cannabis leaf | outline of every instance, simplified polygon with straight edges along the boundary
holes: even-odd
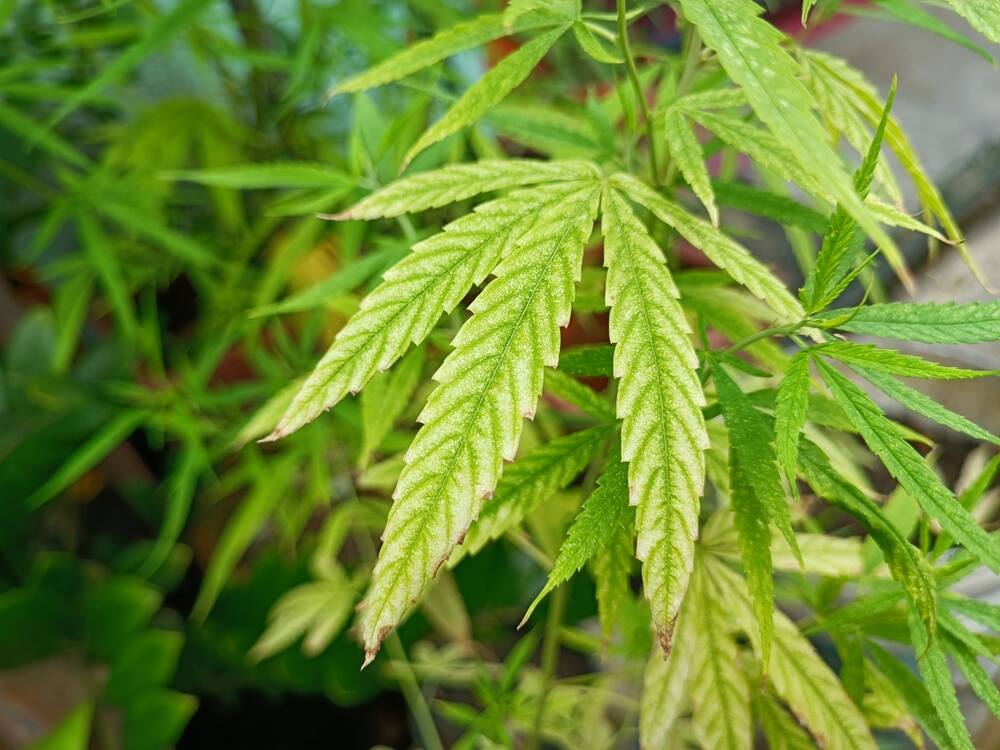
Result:
[[[404,166],[423,150],[479,119],[499,103],[515,88],[523,82],[550,48],[567,29],[568,24],[540,34],[506,57],[491,69],[478,81],[463,94],[461,98],[410,147],[403,159]]]
[[[685,712],[688,703],[692,664],[698,647],[698,630],[700,626],[696,610],[699,605],[689,590],[678,616],[674,639],[674,646],[669,655],[665,656],[660,648],[654,646],[646,664],[644,673],[639,726],[640,744],[641,748],[659,748],[667,746],[667,740],[676,721]]]
[[[891,339],[941,344],[978,343],[1000,340],[1000,301],[961,303],[887,303],[867,305],[852,313],[847,320],[836,324],[839,330]],[[819,320],[828,319],[834,320],[844,315],[844,310],[831,310],[817,316]]]
[[[629,501],[636,506],[637,558],[643,561],[644,590],[651,605],[654,625],[665,651],[669,651],[671,634],[693,563],[693,547],[697,534],[699,500],[704,484],[704,449],[709,446],[700,407],[706,402],[696,373],[697,362],[688,327],[662,253],[624,199],[616,190],[605,190],[602,224],[607,271],[606,300],[611,309],[608,333],[615,346],[614,369],[619,382],[617,410],[622,422],[622,459],[629,463]]]
[[[429,38],[408,46],[375,66],[335,86],[329,93],[329,97],[380,86],[405,77],[465,50],[513,33],[552,24],[558,20],[549,14],[532,14],[518,18],[512,23],[506,23],[502,14],[486,14],[441,31]]]
[[[976,0],[947,0],[948,4],[972,26],[994,43],[1000,44],[1000,7],[993,3]]]
[[[734,521],[738,534],[753,608],[758,622],[765,672],[767,668],[773,631],[772,614],[774,609],[772,561],[770,552],[771,536],[769,521],[774,521],[791,549],[799,555],[788,508],[770,441],[770,429],[763,415],[755,409],[750,401],[719,363],[713,362],[712,371],[722,412],[730,437],[730,490]]]
[[[1000,572],[1000,548],[995,539],[978,525],[975,521],[956,501],[954,496],[916,451],[902,436],[896,426],[887,419],[877,405],[859,388],[834,369],[820,360],[815,360],[827,385],[869,447],[882,461],[891,474],[899,481],[906,491],[960,543],[981,561],[996,572]]]
[[[625,523],[629,511],[627,470],[625,465],[619,461],[617,455],[613,455],[608,467],[597,481],[598,487],[584,502],[582,509],[573,522],[568,531],[544,586],[528,608],[522,620],[523,625],[546,595],[573,576],[578,571],[600,550]]]
[[[899,376],[930,379],[968,379],[996,375],[998,371],[978,370],[971,370],[943,365],[923,359],[914,355],[904,354],[897,351],[879,348],[872,345],[849,342],[831,342],[813,346],[809,351],[814,354],[821,354],[849,365],[863,367],[867,369]]]
[[[689,616],[695,632],[691,644],[689,690],[694,709],[692,727],[702,747],[748,750],[752,747],[752,730],[750,712],[750,685],[741,667],[738,649],[732,636],[734,596],[733,591],[719,589],[715,566],[708,556],[699,555],[699,563],[695,569],[688,596],[691,600]]]
[[[628,174],[620,173],[610,177],[611,184],[620,189],[633,200],[649,209],[657,218],[673,228],[686,240],[703,252],[715,265],[724,270],[736,281],[744,286],[757,297],[765,301],[782,320],[797,321],[803,317],[802,307],[782,283],[744,248],[708,223],[691,215],[677,204],[661,195],[640,180]]]
[[[558,361],[559,328],[568,322],[585,244],[591,233],[600,197],[600,187],[585,184],[562,196],[558,204],[535,211],[529,231],[519,237],[493,272],[495,277],[470,306],[473,314],[452,342],[455,348],[434,376],[438,383],[419,418],[423,425],[406,454],[406,465],[398,482],[383,538],[383,543],[359,617],[368,661],[372,660],[387,632],[398,623],[478,515],[484,501],[494,493],[504,459],[513,461],[524,418],[533,416],[546,365],[554,366]]]
[[[488,543],[515,527],[537,506],[557,491],[569,485],[595,456],[599,448],[612,432],[612,427],[598,426],[559,437],[528,452],[505,469],[493,497],[470,528],[462,546],[455,551],[450,564],[454,564],[466,554],[476,554]]]
[[[784,35],[760,17],[762,8],[751,0],[680,0],[682,14],[697,28],[706,45],[718,53],[720,62],[730,78],[743,89],[755,113],[792,152],[796,158],[881,247],[895,249],[894,243],[867,212],[844,171],[839,158],[829,144],[823,128],[811,111],[812,98],[798,78],[798,64],[780,45]]]
[[[681,109],[675,107],[668,109],[664,118],[664,132],[670,152],[680,172],[692,190],[705,207],[712,224],[717,227],[719,223],[718,210],[712,185],[701,146],[697,140],[690,124]]]
[[[918,612],[929,632],[933,633],[936,629],[937,603],[936,585],[932,573],[921,552],[912,545],[874,502],[834,470],[827,458],[813,442],[803,439],[801,444],[800,465],[805,479],[819,496],[840,507],[859,521],[882,551],[892,576],[901,586]]]
[[[791,620],[777,609],[774,613],[774,641],[767,678],[775,691],[809,730],[821,746],[833,750],[875,750],[876,746],[863,716],[846,693],[842,684]],[[729,607],[729,614],[748,634],[756,652],[762,654],[760,638],[747,602],[747,593],[743,580],[719,560],[707,558],[703,575],[710,578]]]
[[[560,184],[517,192],[481,205],[473,212],[447,225],[442,232],[414,246],[412,253],[387,271],[381,284],[364,299],[359,310],[338,334],[333,344],[308,377],[271,436],[273,440],[291,433],[340,401],[348,392],[356,393],[380,370],[388,369],[405,351],[411,343],[419,343],[429,334],[442,313],[451,312],[474,284],[479,284],[529,227],[540,210],[557,205],[580,186],[580,181]],[[377,192],[368,205],[383,206]],[[481,192],[483,183],[474,177],[475,192]],[[468,194],[470,181],[466,181],[463,195]],[[447,194],[453,199],[457,192],[453,190]],[[398,205],[393,197],[390,206]]]
[[[806,421],[808,411],[810,382],[808,354],[801,352],[793,357],[786,370],[776,396],[774,413],[775,419],[774,431],[777,457],[787,482],[794,494],[798,494],[796,478],[798,464],[799,438]]]

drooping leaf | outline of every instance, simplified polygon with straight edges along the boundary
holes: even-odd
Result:
[[[557,365],[560,327],[569,322],[575,283],[579,277],[584,246],[591,234],[600,196],[598,187],[586,185],[564,196],[556,207],[540,211],[532,228],[519,238],[494,271],[495,276],[470,307],[473,313],[453,342],[455,348],[434,376],[438,383],[419,418],[423,425],[408,450],[383,537],[383,544],[360,615],[360,630],[370,662],[388,631],[397,624],[464,535],[499,481],[503,459],[513,460],[525,417],[532,417],[542,386],[545,365]]]
[[[663,196],[638,179],[628,174],[619,173],[611,177],[612,184],[623,191],[628,197],[647,208],[659,219],[676,230],[682,237],[700,250],[716,265],[728,273],[731,277],[769,305],[773,311],[786,321],[797,321],[803,317],[802,307],[779,280],[744,248],[707,222],[693,216],[677,204]]]
[[[966,379],[997,375],[999,371],[973,370],[942,365],[917,356],[876,347],[874,345],[840,341],[816,345],[809,350],[812,354],[820,354],[852,366],[862,367],[868,370],[899,376],[929,379]]]
[[[861,15],[868,15],[882,19],[898,21],[930,32],[972,51],[991,64],[996,62],[986,49],[918,5],[904,0],[878,0],[872,9],[853,8],[847,5],[844,10]]]
[[[476,211],[447,225],[442,232],[414,246],[412,253],[390,269],[379,286],[364,299],[360,309],[340,332],[330,348],[306,380],[272,435],[274,439],[288,434],[314,419],[349,393],[356,393],[380,370],[388,369],[410,345],[426,338],[441,315],[454,309],[472,286],[481,282],[505,254],[509,253],[520,236],[530,228],[538,211],[563,200],[579,184],[567,184],[519,191],[479,206]]]
[[[654,626],[666,652],[693,563],[693,547],[697,532],[699,500],[704,484],[704,450],[709,444],[701,411],[705,399],[696,373],[697,362],[685,316],[676,300],[677,292],[659,249],[621,195],[613,189],[605,192],[602,225],[607,276],[606,297],[610,308],[609,335],[615,345],[614,370],[619,382],[617,410],[622,422],[622,460],[629,462],[629,501],[636,506],[637,558],[643,561],[643,578],[646,596],[651,604]]]
[[[823,128],[811,110],[813,102],[811,95],[798,78],[798,65],[781,45],[784,35],[760,17],[762,8],[751,0],[681,0],[680,6],[684,17],[695,26],[707,46],[716,51],[728,76],[743,89],[755,113],[789,149],[795,157],[879,245],[887,250],[896,246],[867,212],[852,185],[837,154],[830,146]]]
[[[664,118],[664,132],[670,153],[682,176],[705,207],[712,224],[717,227],[719,223],[719,217],[712,185],[701,147],[696,138],[690,124],[683,113],[675,108],[670,108]]]
[[[767,678],[769,683],[797,717],[810,731],[822,747],[832,750],[875,750],[876,744],[860,711],[848,696],[839,680],[792,621],[780,611],[774,611],[774,641]],[[718,560],[708,560],[706,565],[717,588],[724,592],[729,608],[728,615],[744,628],[757,652],[761,653],[760,638],[748,605],[746,589],[740,577]]]
[[[713,181],[712,186],[716,200],[721,205],[773,220],[786,227],[794,227],[821,234],[825,232],[829,223],[827,217],[821,213],[787,196],[763,190],[741,182],[728,182]]]
[[[958,699],[940,638],[929,638],[919,617],[910,616],[910,629],[912,644],[917,656],[917,665],[928,694],[950,740],[948,746],[965,750],[974,750]]]
[[[837,473],[821,450],[809,440],[802,440],[800,462],[805,479],[819,496],[840,507],[860,522],[882,551],[892,576],[901,586],[918,612],[928,631],[933,633],[936,629],[937,597],[936,585],[929,566],[922,555],[883,513],[881,509],[857,488]]]
[[[730,497],[752,604],[759,630],[765,673],[768,667],[773,630],[772,614],[774,609],[773,576],[770,548],[771,536],[769,521],[774,521],[792,549],[797,550],[788,507],[778,473],[778,469],[769,438],[769,429],[766,421],[720,364],[713,363],[712,370],[719,401],[730,437]]]
[[[627,467],[613,455],[608,466],[597,482],[597,487],[585,501],[581,510],[574,520],[567,533],[543,588],[529,606],[522,620],[523,625],[546,595],[573,576],[602,548],[608,544],[616,532],[623,526],[629,511]]]
[[[798,465],[799,438],[806,421],[809,404],[810,376],[808,355],[799,353],[791,360],[780,385],[775,400],[775,423],[774,427],[776,452],[779,463],[789,486],[797,495],[797,485],[796,480]]]
[[[470,528],[462,545],[456,551],[449,562],[453,565],[466,554],[476,554],[487,544],[515,527],[537,506],[559,490],[569,485],[589,463],[612,431],[609,426],[598,426],[559,437],[528,452],[505,469],[493,497]]]
[[[521,84],[568,27],[564,25],[540,34],[506,57],[492,68],[460,97],[442,117],[426,130],[407,152],[403,160],[405,166],[421,151],[478,120],[499,103],[515,88]]]
[[[661,649],[654,647],[645,666],[639,721],[639,739],[641,748],[652,750],[666,746],[667,739],[678,718],[683,715],[690,700],[691,665],[695,658],[695,649],[699,647],[697,602],[689,595],[682,606],[678,617],[674,640],[674,647],[669,655],[664,655]]]
[[[980,663],[976,653],[963,643],[947,633],[943,640],[943,646],[959,668],[977,696],[987,706],[994,716],[1000,717],[1000,691],[993,679]]]
[[[952,746],[949,737],[926,688],[911,670],[895,656],[877,644],[870,641],[866,648],[871,652],[875,662],[902,698],[911,714],[917,719],[932,741],[940,747],[946,748]]]
[[[718,564],[703,556],[699,556],[688,595],[690,610],[685,612],[695,633],[689,649],[692,653],[690,657],[688,688],[693,706],[692,729],[702,746],[724,750],[749,750],[752,746],[752,732],[750,710],[750,687],[747,676],[740,666],[740,657],[732,633],[734,626],[733,618],[734,596],[731,590],[720,589],[717,572]]]
[[[840,330],[891,339],[941,344],[976,343],[1000,340],[1000,301],[961,303],[888,303],[868,305],[860,308],[846,320],[836,325]],[[844,310],[831,310],[819,316],[820,319],[828,318],[834,319],[843,314]]]
[[[759,718],[769,750],[813,750],[816,746],[807,733],[787,711],[772,697],[766,693],[760,692],[753,694],[753,702],[755,713]]]
[[[970,514],[958,504],[953,494],[942,484],[941,480],[916,451],[902,436],[896,426],[887,419],[877,405],[859,388],[834,369],[820,360],[816,360],[822,376],[836,399],[872,451],[878,456],[889,471],[928,514],[937,519],[950,534],[971,553],[995,572],[1000,572],[1000,548],[995,539],[977,524]]]

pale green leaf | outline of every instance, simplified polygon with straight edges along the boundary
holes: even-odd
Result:
[[[859,709],[850,699],[839,680],[792,621],[780,611],[774,611],[774,640],[767,680],[796,716],[810,731],[820,745],[829,750],[875,750],[876,744]],[[706,560],[706,570],[719,590],[726,592],[728,607],[727,616],[741,625],[749,636],[755,650],[760,654],[761,646],[758,631],[753,625],[753,617],[746,603],[746,592],[743,579],[718,560]]]
[[[690,680],[691,666],[695,656],[695,649],[699,647],[697,602],[687,597],[678,617],[674,640],[674,647],[669,655],[664,655],[661,649],[654,646],[645,667],[639,719],[639,746],[645,750],[656,750],[665,747],[671,732],[677,721],[686,712],[690,698]]]
[[[943,344],[976,343],[1000,340],[1000,301],[961,303],[889,303],[866,305],[836,326],[839,330],[891,339]],[[837,318],[844,314],[845,310],[832,310],[819,317]]]
[[[454,564],[466,554],[476,554],[488,543],[514,528],[536,507],[557,491],[569,485],[589,463],[612,430],[607,426],[598,426],[559,437],[528,452],[505,469],[493,497],[485,506],[479,517],[471,526],[462,545],[453,554],[450,565]]]
[[[567,581],[587,563],[599,550],[607,545],[615,533],[625,524],[629,510],[628,497],[629,493],[627,467],[613,454],[608,467],[597,481],[597,487],[585,501],[581,510],[574,520],[568,531],[544,586],[528,608],[521,622],[522,627],[545,596],[558,586]]]
[[[883,373],[901,376],[928,379],[967,379],[997,375],[997,371],[981,370],[971,370],[943,365],[923,359],[915,355],[905,354],[894,350],[878,348],[873,345],[839,341],[815,345],[809,349],[810,353],[823,355],[852,366],[857,366]]]
[[[911,616],[909,620],[912,644],[917,656],[918,668],[934,707],[948,737],[951,741],[947,746],[965,750],[974,750],[958,699],[940,638],[930,638],[919,618]]]
[[[485,192],[556,181],[571,181],[598,177],[599,173],[591,163],[579,161],[547,161],[523,159],[504,160],[490,160],[453,165],[404,177],[376,191],[344,211],[329,217],[338,220],[387,218],[407,213],[415,213],[469,198]]]
[[[405,166],[421,151],[478,120],[525,80],[548,51],[568,27],[562,26],[540,34],[500,61],[462,95],[439,120],[426,130],[407,152],[403,160]]]
[[[838,372],[818,359],[817,364],[830,390],[871,450],[878,456],[889,471],[928,514],[937,519],[952,536],[979,560],[1000,574],[1000,547],[995,539],[977,524],[970,514],[959,505],[954,496],[942,483],[937,475],[868,396]]]
[[[1000,5],[990,0],[946,0],[952,9],[968,21],[971,26],[980,32],[992,42],[1000,45]]]
[[[811,110],[813,98],[798,78],[798,65],[782,46],[784,35],[759,16],[763,9],[752,0],[681,0],[680,5],[683,14],[697,29],[706,45],[717,52],[721,64],[731,79],[743,89],[755,113],[813,176],[887,253],[896,248],[891,239],[867,212],[851,183],[836,152],[830,146],[825,132]]]
[[[719,223],[718,211],[711,182],[701,146],[684,114],[676,108],[670,108],[664,117],[664,132],[670,153],[682,176],[705,207],[712,224],[717,227]]]
[[[546,392],[576,407],[586,414],[603,421],[613,422],[616,418],[615,410],[608,400],[583,383],[559,370],[550,368],[546,370],[544,388]]]
[[[693,621],[687,626],[693,629],[687,690],[693,705],[692,728],[702,747],[723,750],[750,750],[754,744],[750,711],[750,686],[747,676],[741,667],[739,653],[732,635],[735,626],[733,609],[738,594],[720,589],[718,571],[722,566],[705,556],[699,556],[685,605],[685,617]]]
[[[990,442],[1000,446],[1000,438],[961,415],[940,404],[919,391],[883,373],[855,366],[855,371],[874,385],[885,394],[905,407],[933,421],[983,442]]]
[[[503,462],[514,458],[525,417],[532,417],[542,388],[545,366],[558,364],[559,328],[569,322],[575,283],[579,277],[584,247],[592,231],[600,196],[599,188],[588,185],[568,194],[555,207],[536,211],[536,219],[528,232],[521,236],[494,270],[494,277],[469,308],[474,313],[453,340],[454,349],[434,376],[438,383],[419,418],[423,425],[406,453],[406,465],[398,482],[383,538],[383,543],[361,611],[359,629],[370,662],[387,633],[399,622],[441,565],[445,563],[496,488]]]
[[[610,178],[614,186],[621,189],[633,200],[649,209],[656,217],[676,230],[682,237],[700,250],[717,266],[725,271],[736,281],[744,286],[757,297],[765,301],[782,320],[797,321],[803,317],[802,307],[781,282],[743,247],[707,222],[693,216],[679,205],[668,199],[633,176],[621,173]]]
[[[630,502],[636,506],[637,558],[642,561],[645,592],[651,606],[654,626],[665,651],[669,651],[671,634],[693,563],[693,546],[697,535],[699,500],[704,484],[704,450],[709,444],[701,411],[705,401],[696,371],[697,361],[684,313],[676,300],[677,292],[660,250],[619,192],[607,189],[603,210],[604,260],[608,269],[606,296],[610,309],[609,336],[615,345],[614,372],[619,381],[617,412],[622,421],[622,459],[628,462]]]
[[[345,626],[351,614],[354,601],[354,592],[344,572],[338,567],[330,579],[302,584],[288,591],[273,605],[268,615],[268,625],[248,654],[256,661],[263,660],[283,651],[304,636],[303,651],[308,655],[314,655],[323,651],[330,642]]]
[[[572,27],[573,34],[581,48],[585,53],[596,61],[608,64],[621,64],[624,60],[615,52],[609,51],[595,36],[586,23],[581,21],[575,21]]]
[[[759,717],[769,750],[815,750],[816,745],[801,726],[776,700],[766,693],[755,693],[753,703],[756,715]]]
[[[752,160],[777,176],[795,183],[808,193],[829,203],[834,203],[835,199],[819,181],[799,163],[794,154],[771,132],[752,125],[734,116],[698,110],[692,113],[692,118],[734,149],[746,155]]]
[[[255,486],[240,503],[216,543],[191,614],[192,619],[198,623],[203,623],[223,589],[231,579],[233,572],[242,556],[270,515],[273,509],[292,482],[292,477],[297,469],[297,456],[287,455],[280,460],[269,463],[266,468],[255,465]]]
[[[240,190],[290,188],[330,188],[353,186],[353,180],[347,173],[320,163],[302,162],[272,162],[225,166],[199,170],[184,170],[167,172],[162,175],[164,179],[193,182],[199,184]]]
[[[362,392],[360,400],[362,436],[360,456],[358,462],[360,466],[365,466],[372,455],[409,405],[420,380],[426,358],[424,347],[417,347],[409,352],[389,371],[377,374]]]
[[[542,187],[514,193],[479,206],[475,211],[446,226],[442,232],[415,245],[411,254],[387,271],[381,284],[363,300],[360,309],[338,334],[333,344],[305,381],[272,435],[273,439],[289,434],[333,406],[349,393],[356,393],[379,371],[385,371],[404,353],[411,343],[419,343],[428,335],[441,315],[454,309],[474,285],[481,283],[504,255],[510,252],[518,238],[531,226],[538,211],[557,204],[579,187],[578,183],[555,187]]]
[[[907,230],[921,233],[945,243],[950,243],[949,239],[937,230],[912,216],[895,206],[883,202],[872,196],[868,196],[865,201],[865,206],[876,220],[886,225]]]
[[[487,14],[441,31],[429,38],[410,45],[382,62],[355,76],[336,85],[329,93],[330,98],[339,94],[360,91],[398,80],[443,60],[457,53],[504,36],[514,31],[526,30],[543,24],[543,20],[535,17],[521,19],[513,28],[507,28],[501,14]]]
[[[81,700],[41,738],[24,746],[29,750],[86,750],[90,745],[90,741],[94,711],[94,704],[89,700]]]
[[[785,373],[775,399],[774,424],[776,454],[788,485],[797,496],[797,485],[796,480],[798,464],[799,438],[806,421],[809,404],[810,379],[808,355],[799,352],[791,361]]]

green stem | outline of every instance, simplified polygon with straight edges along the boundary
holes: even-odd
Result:
[[[537,750],[541,745],[541,729],[545,713],[547,696],[553,681],[555,674],[560,643],[560,630],[567,603],[568,591],[568,585],[557,587],[553,593],[546,620],[541,660],[542,676],[538,706],[533,725],[532,735],[527,745],[528,750]]]
[[[791,334],[797,331],[802,326],[802,322],[791,324],[767,328],[747,337],[740,341],[732,345],[725,350],[728,354],[742,349],[760,340],[774,336]]]
[[[410,665],[403,646],[397,634],[393,632],[386,638],[385,645],[390,656],[395,663],[397,677],[406,702],[410,710],[422,741],[427,750],[443,750],[443,745],[438,733],[431,711]]]
[[[619,46],[626,65],[628,76],[631,83],[638,106],[644,121],[650,156],[650,171],[654,184],[658,184],[658,166],[657,150],[653,130],[653,122],[651,118],[634,59],[632,55],[628,39],[626,7],[626,0],[616,0],[618,37]]]

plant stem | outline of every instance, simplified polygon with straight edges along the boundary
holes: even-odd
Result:
[[[781,326],[771,327],[757,332],[732,345],[725,350],[728,354],[742,349],[751,344],[762,339],[780,335],[785,335],[793,333],[801,327],[802,323],[797,323]]]
[[[386,638],[385,645],[390,656],[396,664],[399,683],[422,740],[427,750],[443,750],[443,745],[438,733],[432,714],[417,680],[408,661],[404,648],[397,634],[394,632]]]
[[[634,59],[631,52],[628,38],[626,10],[626,0],[616,0],[617,14],[618,41],[638,106],[644,120],[646,134],[649,146],[650,162],[650,171],[654,184],[658,184],[658,163],[656,143],[653,131],[653,125]]]
[[[528,750],[537,750],[541,745],[541,729],[545,711],[547,695],[555,674],[560,643],[560,636],[559,632],[566,607],[568,594],[568,585],[562,585],[555,589],[547,615],[545,626],[541,663],[542,671],[542,680],[540,688],[539,702],[533,725],[532,735],[527,745]]]

